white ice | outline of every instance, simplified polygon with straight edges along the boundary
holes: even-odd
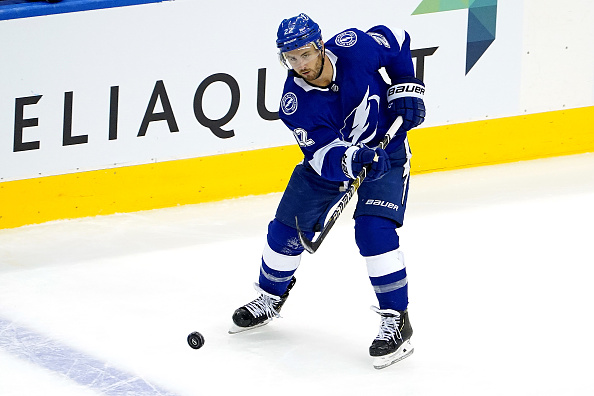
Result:
[[[0,231],[0,395],[202,395],[206,394],[275,395],[588,395],[594,394],[593,282],[594,278],[594,154],[578,155],[413,176],[405,225],[399,230],[409,278],[410,311],[415,352],[410,358],[383,370],[374,370],[367,349],[378,330],[379,318],[368,306],[377,303],[353,238],[352,206],[347,209],[316,254],[304,254],[297,276],[298,281],[282,311],[283,317],[252,333],[227,335],[233,310],[256,297],[252,284],[257,278],[267,225],[281,196],[277,194],[143,212],[48,223]],[[203,348],[194,351],[186,344],[186,336],[197,329],[207,339]]]

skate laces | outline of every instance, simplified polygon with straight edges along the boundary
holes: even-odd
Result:
[[[379,332],[375,339],[378,340],[383,340],[387,341],[391,339],[395,340],[396,338],[403,339],[399,330],[400,320],[400,314],[398,311],[388,310],[380,310],[379,308],[372,306],[371,309],[381,315],[381,320]]]
[[[268,318],[276,317],[280,317],[280,315],[275,308],[275,303],[278,303],[280,301],[280,297],[274,296],[265,292],[257,285],[255,285],[256,290],[262,294],[254,300],[246,305],[245,307],[254,317],[258,317],[265,316]]]

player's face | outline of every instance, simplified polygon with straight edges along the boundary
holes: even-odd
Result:
[[[310,81],[314,80],[319,76],[322,65],[321,51],[312,45],[308,45],[306,46],[283,54],[283,55],[288,65],[300,75],[303,79]]]

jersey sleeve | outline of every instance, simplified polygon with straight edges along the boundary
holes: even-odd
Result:
[[[401,77],[414,77],[415,75],[411,54],[410,45],[411,40],[409,34],[402,29],[396,29],[392,30],[382,25],[372,27],[366,33],[376,41],[376,59],[378,70],[384,67],[392,82]]]

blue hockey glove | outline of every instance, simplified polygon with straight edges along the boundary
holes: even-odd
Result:
[[[393,112],[396,116],[402,116],[403,123],[399,130],[407,131],[419,125],[424,121],[425,115],[425,107],[423,99],[425,91],[425,87],[422,81],[412,77],[404,77],[396,81],[388,90],[388,109]]]
[[[368,171],[366,180],[376,180],[382,177],[391,169],[391,165],[388,154],[381,148],[372,149],[365,146],[359,147],[354,146],[349,148],[343,157],[343,161],[342,165],[344,173],[351,179],[355,179],[365,165],[372,164]]]

